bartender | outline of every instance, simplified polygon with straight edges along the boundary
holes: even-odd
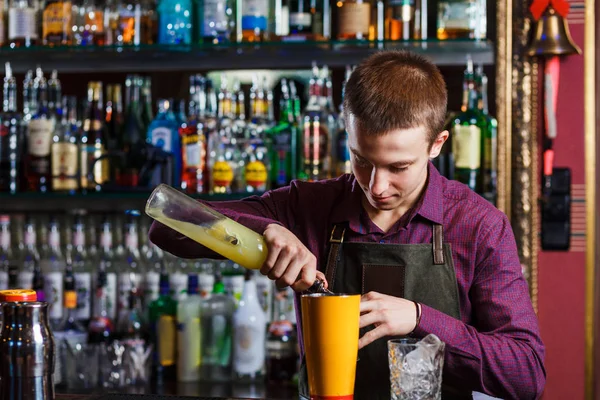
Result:
[[[289,186],[238,201],[208,203],[211,207],[263,235],[268,248],[268,256],[260,271],[281,287],[289,285],[299,293],[311,286],[317,276],[325,275],[329,288],[335,292],[361,294],[360,337],[355,389],[355,400],[390,399],[390,388],[386,341],[391,337],[411,335],[419,339],[434,333],[446,344],[443,378],[443,399],[471,398],[474,391],[505,399],[535,399],[540,397],[545,384],[544,347],[517,253],[516,243],[507,216],[463,184],[443,178],[429,160],[438,156],[449,135],[443,128],[447,109],[447,91],[443,77],[437,67],[423,57],[407,52],[387,51],[372,55],[356,68],[346,84],[343,108],[353,173],[333,179],[316,182],[293,181]],[[155,221],[150,231],[150,240],[166,251],[185,258],[204,258],[215,254],[206,248]]]

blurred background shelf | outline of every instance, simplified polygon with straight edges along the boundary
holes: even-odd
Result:
[[[351,41],[247,43],[236,43],[225,45],[203,45],[183,46],[153,45],[110,47],[58,47],[4,48],[0,50],[0,62],[10,61],[13,69],[17,73],[22,73],[40,64],[45,70],[57,69],[62,73],[76,73],[180,71],[204,69],[214,69],[223,70],[245,68],[309,68],[313,61],[333,67],[342,67],[349,64],[355,64],[376,51],[387,49],[410,50],[424,55],[440,66],[461,66],[465,64],[466,54],[470,54],[475,64],[492,65],[494,61],[494,44],[488,41],[460,40],[391,41],[373,42]]]
[[[84,194],[48,193],[20,193],[14,194],[0,193],[0,208],[2,213],[31,213],[64,212],[83,209],[89,212],[120,212],[133,209],[143,211],[150,192],[144,191],[130,192],[105,192]],[[238,193],[234,194],[204,194],[191,196],[198,199],[216,201],[238,200],[253,195],[250,193]]]

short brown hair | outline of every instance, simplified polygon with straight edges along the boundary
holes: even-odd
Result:
[[[431,145],[444,127],[447,107],[447,91],[445,82],[438,68],[431,62],[420,55],[405,51],[383,51],[372,55],[355,68],[345,86],[344,107],[344,115],[353,114],[356,119],[362,132],[372,135],[382,135],[396,129],[406,129],[424,126],[428,131]]]

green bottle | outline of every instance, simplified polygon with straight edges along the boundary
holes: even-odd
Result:
[[[149,319],[152,329],[152,343],[154,344],[155,354],[154,358],[155,366],[154,372],[158,385],[167,381],[174,381],[176,376],[176,363],[177,351],[176,347],[177,337],[176,326],[177,302],[171,297],[170,288],[169,277],[164,269],[160,276],[160,286],[159,297],[149,305]]]
[[[496,119],[489,114],[487,89],[488,87],[488,77],[483,73],[483,69],[480,65],[477,70],[476,79],[476,84],[479,96],[478,103],[478,108],[484,116],[486,123],[486,128],[483,132],[482,143],[482,161],[481,159],[482,171],[481,175],[482,183],[482,196],[494,204],[496,204],[497,196],[497,132],[498,123]]]

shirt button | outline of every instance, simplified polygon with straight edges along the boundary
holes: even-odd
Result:
[[[385,243],[385,240],[379,240],[381,241],[378,243],[383,244]]]

